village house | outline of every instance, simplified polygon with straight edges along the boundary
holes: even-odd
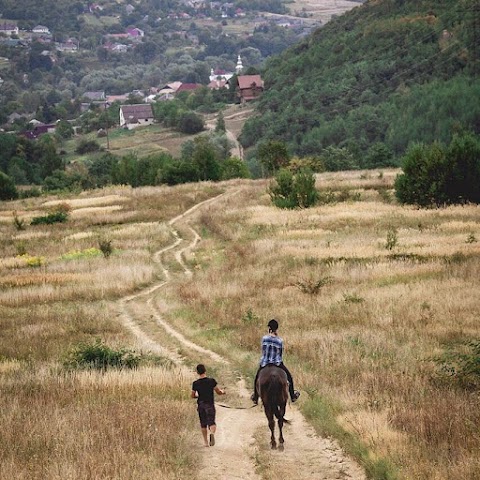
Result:
[[[28,123],[34,127],[31,130],[21,133],[21,135],[31,140],[33,140],[47,133],[51,134],[55,133],[56,129],[56,123],[49,124],[45,124],[34,119]]]
[[[77,40],[73,38],[69,38],[66,42],[56,44],[56,49],[57,51],[68,52],[77,52],[78,50],[78,42]]]
[[[130,28],[126,30],[127,35],[132,38],[135,39],[139,39],[143,37],[144,37],[145,34],[144,31],[138,28],[134,27],[135,28]]]
[[[104,7],[96,3],[91,3],[88,8],[89,12],[93,14],[94,13],[98,11],[99,12],[104,10]]]
[[[49,28],[45,26],[41,25],[38,25],[32,29],[32,32],[36,34],[45,34],[49,35],[50,33]]]
[[[157,91],[158,95],[159,95],[158,99],[161,100],[171,100],[173,99],[175,94],[179,88],[182,84],[182,82],[176,81],[177,82],[172,82],[164,86]]]
[[[140,126],[145,126],[153,124],[154,118],[151,104],[137,104],[135,105],[124,105],[120,107],[120,114],[119,112],[120,120],[120,126],[128,129],[129,130],[136,128]]]
[[[206,86],[211,90],[218,90],[222,88],[228,88],[227,80],[219,78],[221,79],[215,79],[210,81],[210,83]]]
[[[82,95],[82,99],[93,102],[96,101],[105,101],[106,98],[105,91],[87,91]]]
[[[7,36],[18,35],[19,33],[19,29],[17,25],[9,23],[4,22],[3,24],[0,24],[0,34],[2,33],[6,35]]]
[[[105,107],[106,103],[106,96],[104,91],[92,91],[86,92],[81,97],[83,101],[80,105],[80,109],[82,113],[90,109],[92,105],[99,107]]]
[[[193,83],[182,83],[175,93],[177,94],[186,91],[190,91],[190,92],[202,87],[202,85],[201,84]]]
[[[108,95],[106,99],[107,103],[120,102],[120,103],[128,101],[129,95],[127,92],[126,94],[116,95]]]
[[[220,69],[215,69],[215,71],[212,67],[209,78],[210,82],[212,82],[216,80],[222,80],[227,81],[233,76],[233,72],[228,72],[224,70]]]
[[[264,84],[262,79],[260,75],[239,75],[238,77],[234,77],[236,80],[236,90],[237,96],[242,104],[256,99],[261,95],[264,89]]]

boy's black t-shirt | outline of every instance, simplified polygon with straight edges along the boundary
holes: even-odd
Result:
[[[197,403],[204,402],[214,404],[214,389],[217,384],[216,380],[208,377],[197,379],[197,380],[193,382],[192,386],[192,390],[198,392],[198,396]]]

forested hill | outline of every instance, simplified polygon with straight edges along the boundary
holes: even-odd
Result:
[[[370,0],[364,4],[337,18],[301,42],[268,62],[264,73],[266,90],[257,108],[258,114],[245,125],[242,135],[243,146],[249,147],[267,139],[285,140],[294,154],[315,156],[328,146],[346,147],[360,160],[373,144],[384,143],[398,156],[404,152],[410,142],[447,141],[456,130],[480,131],[480,7],[477,0]]]

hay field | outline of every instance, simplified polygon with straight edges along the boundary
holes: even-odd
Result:
[[[73,346],[100,339],[113,348],[126,348],[141,351],[137,342],[124,328],[119,318],[118,299],[152,283],[163,275],[152,261],[153,253],[173,241],[166,222],[195,204],[219,193],[219,187],[209,184],[173,188],[153,187],[138,189],[114,187],[74,196],[39,198],[0,203],[0,376],[0,479],[149,479],[153,478],[176,479],[193,478],[198,455],[196,437],[198,427],[194,409],[188,397],[188,386],[194,375],[185,367],[145,365],[134,371],[109,371],[102,373],[66,370],[62,363]],[[47,213],[60,206],[70,211],[67,223],[31,226],[30,219]],[[98,249],[100,239],[110,239],[114,250],[110,258],[104,258]],[[13,223],[13,212],[25,222],[25,230],[17,230]]]
[[[335,15],[340,15],[353,8],[358,6],[359,2],[347,0],[296,0],[287,6],[292,14],[306,13],[311,19],[319,20],[323,23],[327,22]]]
[[[373,478],[478,480],[480,441],[480,403],[477,384],[461,367],[461,355],[475,359],[467,343],[480,339],[480,207],[471,205],[425,210],[396,205],[391,189],[397,170],[378,172],[350,172],[319,175],[317,183],[321,189],[333,188],[345,201],[294,211],[278,210],[271,205],[264,182],[251,182],[225,210],[205,212],[199,219],[198,230],[204,232],[204,241],[187,258],[196,276],[179,284],[170,294],[182,303],[172,321],[190,331],[203,344],[235,359],[244,372],[253,374],[259,354],[259,341],[269,318],[278,318],[286,345],[286,360],[302,393],[300,406],[319,432],[338,437],[347,451],[359,458]]]
[[[118,300],[164,278],[151,256],[174,240],[166,223],[192,206],[225,190],[238,193],[197,212],[190,220],[202,239],[195,249],[184,251],[182,259],[194,273],[192,277],[174,274],[163,294],[171,310],[161,308],[162,315],[189,339],[228,358],[238,371],[251,376],[258,363],[260,338],[270,317],[278,318],[286,345],[286,360],[302,393],[298,405],[319,433],[336,437],[346,451],[360,461],[372,479],[478,480],[480,437],[478,382],[461,370],[461,358],[474,358],[467,342],[480,339],[480,207],[471,205],[425,210],[396,205],[392,187],[397,170],[326,173],[318,176],[317,187],[334,191],[339,201],[305,210],[286,211],[273,208],[266,192],[267,180],[145,188],[113,187],[69,197],[44,197],[0,203],[0,403],[0,478],[91,479],[172,479],[195,478],[198,436],[195,414],[183,388],[191,381],[191,373],[179,367],[146,366],[134,372],[66,373],[61,363],[71,346],[97,338],[117,347],[141,348],[118,319]],[[60,207],[69,211],[69,220],[64,224],[29,226],[30,219]],[[173,342],[146,317],[145,329],[168,348]],[[109,259],[94,253],[101,239],[110,239],[115,251]],[[25,230],[14,229],[13,213],[27,222]],[[141,320],[143,312],[131,306],[131,313]]]

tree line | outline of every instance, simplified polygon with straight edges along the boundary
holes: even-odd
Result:
[[[348,149],[358,167],[368,167],[375,149],[389,150],[395,160],[401,157],[414,142],[450,142],[455,133],[464,131],[480,132],[480,102],[473,101],[480,96],[478,77],[480,65],[480,52],[478,48],[478,11],[473,0],[461,2],[416,0],[389,1],[368,2],[333,20],[309,37],[267,62],[264,77],[266,89],[258,104],[257,114],[245,124],[240,140],[245,148],[255,149],[266,139],[281,139],[287,142],[290,152],[301,156],[316,155],[330,147]]]

